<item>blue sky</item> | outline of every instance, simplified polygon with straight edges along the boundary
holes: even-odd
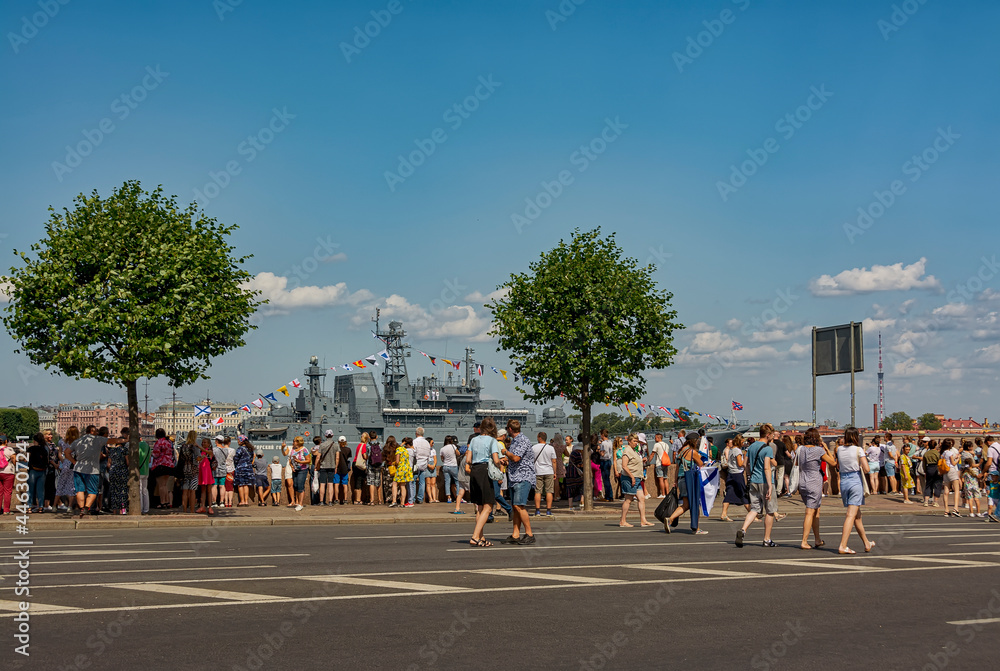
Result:
[[[866,372],[859,377],[858,418],[871,417],[878,331],[882,331],[888,359],[886,410],[994,418],[1000,357],[1000,269],[995,267],[995,180],[998,154],[996,68],[1000,50],[992,33],[1000,8],[987,2],[909,4],[894,16],[893,3],[585,2],[563,17],[558,2],[252,2],[68,3],[44,18],[39,3],[16,0],[1,8],[0,84],[5,95],[0,176],[5,250],[25,249],[42,235],[47,206],[63,208],[80,192],[108,192],[128,178],[203,203],[208,214],[241,226],[233,240],[272,303],[246,348],[215,361],[210,380],[179,392],[189,401],[204,396],[243,402],[246,388],[265,391],[299,375],[311,353],[333,366],[374,352],[367,321],[376,305],[407,324],[415,348],[457,357],[470,342],[487,365],[507,362],[485,335],[490,320],[481,298],[577,227],[615,231],[627,254],[657,263],[656,280],[672,293],[683,324],[677,365],[649,375],[647,401],[726,414],[731,397],[744,402],[748,418],[778,420],[810,416],[808,327],[867,319]],[[0,362],[10,381],[0,393],[3,405],[123,399],[117,388],[35,373],[6,333],[0,339]],[[849,419],[846,377],[820,380],[819,418]],[[573,180],[520,231],[513,222],[563,170]],[[386,176],[415,150],[422,163],[400,181]],[[488,394],[519,403],[513,384],[487,379]],[[67,153],[89,137],[98,145],[78,162]],[[149,384],[154,401],[170,395],[163,379]],[[876,214],[867,229],[856,228],[859,207]],[[414,357],[411,374],[430,374],[432,367]],[[376,36],[348,47],[366,27]],[[582,145],[604,150],[581,160]]]

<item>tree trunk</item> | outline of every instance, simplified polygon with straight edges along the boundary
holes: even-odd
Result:
[[[593,497],[593,475],[591,464],[591,406],[589,402],[585,402],[581,410],[582,415],[583,451],[584,485],[584,511],[592,511],[594,508]],[[585,398],[589,397],[589,390],[585,388]]]
[[[128,510],[129,515],[141,515],[141,495],[139,474],[140,462],[139,447],[140,437],[140,424],[138,408],[137,385],[137,380],[125,381],[129,419],[129,471],[128,486],[129,490],[128,499],[129,503]]]

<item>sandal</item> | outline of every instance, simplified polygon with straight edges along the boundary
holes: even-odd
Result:
[[[643,527],[652,527],[656,525],[650,522],[645,522],[647,523],[641,523],[640,526]]]
[[[875,541],[871,541],[868,546],[866,546],[865,552],[870,552],[872,548],[874,548],[876,544]]]
[[[477,539],[473,538],[469,541],[470,546],[477,547],[479,546],[479,542]]]
[[[838,550],[839,554],[844,555],[851,555],[856,554],[856,552],[849,548],[845,548],[847,549],[840,549]]]
[[[815,550],[816,549],[819,549],[825,546],[825,541],[821,540],[813,546]]]
[[[486,548],[487,547],[492,547],[493,545],[492,543],[484,538],[480,539],[479,538],[478,544],[477,542],[478,547]]]
[[[629,523],[625,523],[623,524],[619,524],[619,527],[622,528],[632,528],[635,526]]]
[[[721,521],[732,522],[733,520],[727,516],[723,517],[719,517]]]

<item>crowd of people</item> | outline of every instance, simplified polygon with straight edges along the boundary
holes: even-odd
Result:
[[[140,440],[138,454],[142,514],[153,508],[212,515],[220,508],[283,505],[300,512],[307,505],[383,505],[408,508],[421,504],[442,503],[452,506],[451,514],[464,515],[463,502],[476,506],[476,521],[470,545],[490,547],[482,528],[503,513],[513,525],[507,543],[532,544],[531,516],[552,516],[555,503],[562,500],[570,511],[582,505],[584,480],[583,436],[523,436],[519,422],[511,419],[502,430],[488,417],[463,441],[456,435],[445,435],[440,446],[418,426],[412,437],[388,436],[383,445],[377,435],[365,433],[356,445],[328,430],[308,446],[300,435],[269,459],[244,436],[199,437],[195,431],[172,439],[160,428],[151,443]],[[672,504],[662,519],[667,534],[687,512],[693,534],[708,533],[700,528],[703,466],[718,464],[723,495],[720,519],[728,522],[733,505],[747,511],[736,541],[741,547],[754,521],[764,520],[764,546],[773,545],[771,534],[780,497],[801,496],[805,509],[801,547],[823,547],[819,524],[822,499],[839,494],[847,510],[838,550],[847,554],[850,529],[856,530],[868,551],[873,544],[865,535],[861,512],[866,494],[900,495],[903,503],[943,508],[946,516],[967,516],[997,522],[1000,503],[1000,444],[991,435],[961,440],[905,436],[898,445],[890,432],[864,444],[857,429],[850,428],[828,445],[814,428],[802,434],[781,434],[765,423],[752,445],[738,435],[720,447],[702,430],[666,438],[658,432],[650,446],[644,432],[611,439],[606,430],[590,439],[593,495],[608,501],[621,500],[620,527],[632,527],[627,518],[634,506],[640,527],[655,526],[647,518],[647,475],[652,471],[658,503]],[[30,513],[127,514],[130,465],[128,428],[113,438],[106,427],[87,426],[82,433],[74,425],[58,440],[48,430],[34,435],[25,452]],[[17,450],[0,435],[0,509],[10,514]]]

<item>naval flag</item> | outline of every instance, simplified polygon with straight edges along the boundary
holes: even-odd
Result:
[[[297,389],[301,387],[301,384],[298,379],[294,379],[287,385],[293,388]]]
[[[250,412],[252,412],[250,407],[249,405],[245,405],[240,408],[241,411],[249,413]]]
[[[194,405],[195,417],[211,414],[211,407],[207,405]]]
[[[225,421],[224,417],[221,416],[213,422],[216,425],[222,425]]]
[[[480,364],[476,367],[477,372],[480,377],[483,375],[483,366],[484,365]]]
[[[264,403],[263,399],[259,398],[251,402],[251,405],[258,408],[259,409],[263,408]]]
[[[376,355],[372,355],[364,358],[365,361],[376,368],[378,365]]]
[[[265,399],[273,403],[277,403],[277,399],[274,393],[273,392],[263,396]]]
[[[286,385],[284,385],[280,387],[275,391],[277,391],[282,393],[287,397],[291,396]]]

